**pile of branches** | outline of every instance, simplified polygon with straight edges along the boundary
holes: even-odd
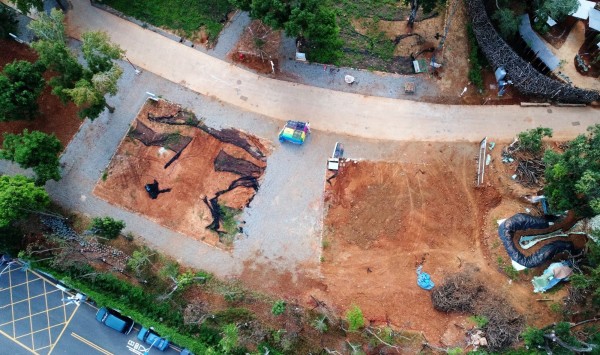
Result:
[[[472,23],[474,34],[481,49],[494,69],[504,67],[508,76],[513,82],[516,89],[523,94],[566,103],[589,103],[600,99],[600,92],[576,88],[552,79],[540,73],[529,63],[524,60],[498,35],[487,14],[482,0],[467,0],[467,7]]]
[[[484,286],[472,277],[470,273],[463,272],[451,275],[445,279],[443,284],[435,288],[431,295],[434,309],[443,312],[454,312],[473,313],[476,297],[485,290]]]
[[[516,171],[516,180],[522,185],[526,187],[538,187],[542,185],[542,180],[544,176],[545,169],[545,165],[542,159],[531,159],[518,159]]]
[[[512,143],[504,148],[502,152],[502,161],[505,163],[511,163],[515,161],[517,165],[515,173],[517,182],[524,186],[529,188],[542,186],[545,172],[545,164],[540,156],[520,149],[519,142],[515,139]]]
[[[489,321],[481,328],[485,333],[490,350],[495,351],[509,347],[516,342],[525,325],[523,318],[503,299],[489,290],[473,275],[473,271],[465,271],[448,276],[443,283],[435,288],[431,295],[433,305],[436,310],[448,313],[453,312],[469,313],[485,317]]]

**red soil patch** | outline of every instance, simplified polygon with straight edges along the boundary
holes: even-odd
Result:
[[[215,192],[227,189],[231,182],[240,177],[236,173],[215,171],[214,161],[219,152],[223,150],[230,155],[249,161],[260,167],[266,167],[266,162],[255,159],[244,150],[231,144],[224,143],[196,127],[159,123],[148,120],[148,111],[156,115],[169,111],[164,105],[173,105],[162,101],[157,104],[148,102],[142,107],[136,119],[158,133],[178,133],[193,139],[176,161],[165,170],[164,166],[176,153],[157,146],[146,146],[136,139],[129,137],[124,138],[107,169],[105,181],[100,180],[94,190],[95,195],[111,203],[141,214],[150,219],[164,226],[213,245],[219,245],[219,235],[205,228],[212,222],[210,210],[203,200],[205,196],[209,199],[215,196]],[[242,186],[220,196],[219,203],[235,209],[242,209],[254,195],[254,190]],[[170,192],[160,194],[156,200],[152,200],[144,188],[145,184],[152,183],[154,179],[158,181],[160,189],[172,188]]]
[[[17,133],[21,133],[24,129],[41,131],[48,134],[54,133],[61,142],[65,148],[74,135],[78,130],[82,122],[77,115],[78,108],[72,103],[63,104],[58,97],[52,94],[50,86],[46,86],[38,100],[40,114],[31,120],[0,122],[0,132]],[[27,46],[14,41],[4,40],[0,40],[0,69],[15,60],[26,60],[32,62],[37,61],[37,54]],[[44,76],[47,81],[52,77],[52,73],[46,72]],[[4,138],[0,136],[0,144]]]
[[[273,30],[258,20],[254,20],[244,31],[234,49],[230,52],[229,56],[232,61],[240,64],[259,73],[268,74],[273,73],[273,68],[278,73],[278,62],[281,33]],[[271,60],[273,63],[273,67],[271,66]]]
[[[506,173],[496,168],[487,171],[485,187],[475,188],[477,144],[406,143],[401,163],[349,161],[326,188],[326,213],[324,221],[322,266],[304,265],[297,274],[278,274],[257,265],[247,265],[241,278],[246,284],[294,299],[300,299],[307,305],[314,306],[313,296],[324,302],[342,316],[353,303],[360,306],[367,320],[374,325],[390,325],[405,331],[422,331],[428,341],[445,346],[464,346],[464,331],[455,325],[470,326],[466,320],[469,315],[437,312],[433,308],[429,293],[416,285],[416,266],[420,263],[438,285],[442,283],[445,276],[470,268],[476,270],[479,277],[524,316],[527,323],[541,326],[552,322],[556,316],[549,309],[550,302],[537,302],[530,281],[532,275],[539,275],[538,270],[520,275],[521,279],[510,281],[501,269],[495,257],[509,259],[497,235],[498,208],[503,208],[502,218],[524,210],[523,204],[515,200],[510,191],[498,184],[498,175]],[[563,290],[546,296],[558,303],[564,294]]]

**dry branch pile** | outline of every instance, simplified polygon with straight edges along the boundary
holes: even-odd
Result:
[[[482,0],[467,0],[467,6],[472,22],[473,30],[479,45],[494,69],[503,66],[508,76],[513,82],[516,89],[523,94],[566,103],[589,103],[600,99],[600,92],[576,88],[549,78],[534,69],[532,65],[524,60],[500,37],[491,23]]]
[[[469,271],[448,276],[443,283],[434,289],[431,295],[434,308],[439,311],[446,312],[458,312],[474,314],[488,318],[488,323],[483,327],[490,350],[499,350],[510,346],[515,343],[524,326],[523,318],[503,299],[489,290]]]

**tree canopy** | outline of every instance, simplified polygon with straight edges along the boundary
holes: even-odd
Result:
[[[16,15],[13,9],[0,3],[0,38],[9,38],[9,33],[15,33],[17,29],[18,22],[16,18]]]
[[[289,36],[300,36],[306,39],[308,43],[307,55],[311,61],[327,63],[336,63],[341,56],[342,41],[339,37],[339,28],[336,21],[335,12],[316,0],[230,0],[233,5],[244,10],[249,11],[252,18],[259,19],[269,26],[275,29],[284,29]]]
[[[43,209],[49,204],[49,197],[45,190],[41,187],[36,186],[31,180],[21,175],[11,176],[0,176],[0,228],[6,227],[15,221],[25,217],[31,212]]]
[[[20,11],[25,14],[28,14],[31,10],[32,9],[37,9],[38,11],[42,11],[43,9],[43,0],[10,0],[10,2],[14,3],[17,8]]]
[[[492,17],[495,21],[499,32],[502,37],[507,40],[512,38],[517,33],[520,21],[520,17],[516,16],[513,10],[507,8],[503,8],[496,10]]]
[[[0,121],[27,119],[33,118],[38,110],[37,100],[45,85],[45,82],[42,75],[45,69],[43,65],[39,63],[33,64],[27,61],[16,61],[6,65],[0,77]]]
[[[60,165],[58,155],[62,150],[62,144],[54,134],[50,135],[37,131],[29,132],[26,128],[22,134],[4,134],[3,148],[0,152],[0,157],[16,162],[23,168],[32,168],[36,175],[36,185],[43,185],[46,181],[51,179],[57,181],[61,179],[60,170]]]
[[[60,75],[50,80],[54,93],[64,101],[71,100],[80,108],[79,115],[82,119],[87,117],[93,120],[107,107],[112,113],[115,109],[108,105],[105,99],[106,94],[115,95],[117,91],[117,82],[122,74],[122,69],[114,62],[123,56],[124,51],[116,45],[111,43],[107,34],[102,32],[87,32],[82,35],[83,44],[82,50],[86,65],[79,64],[75,55],[67,47],[64,25],[64,15],[54,8],[49,16],[42,16],[37,20],[31,22],[29,26],[39,39],[31,45],[38,52],[41,61],[51,69],[57,71]]]
[[[545,175],[546,179],[545,193],[552,207],[557,210],[563,210],[572,209],[584,216],[588,216],[600,213],[600,124],[588,128],[588,134],[579,136],[568,143],[568,147],[562,154],[551,150],[545,150],[544,161],[546,165]]]
[[[536,15],[543,19],[542,23],[546,22],[547,17],[550,17],[557,21],[560,21],[577,10],[579,4],[578,0],[537,0],[535,3],[536,11]]]

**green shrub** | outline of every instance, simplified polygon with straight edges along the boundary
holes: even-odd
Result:
[[[471,24],[467,24],[467,31],[469,43],[469,59],[470,65],[468,75],[469,81],[474,85],[480,90],[484,90],[483,79],[482,74],[481,74],[485,60],[480,60],[483,56],[480,52],[477,40],[473,31]]]
[[[350,332],[355,331],[363,327],[364,325],[364,319],[362,311],[357,305],[352,305],[350,309],[347,311],[346,315],[346,319],[348,323],[349,328],[348,329]]]
[[[535,349],[539,346],[543,346],[545,342],[543,335],[544,334],[542,330],[532,327],[527,327],[525,331],[520,335],[523,339],[526,346],[531,349]]]
[[[518,134],[519,146],[523,150],[532,152],[533,153],[540,153],[542,149],[542,139],[545,137],[552,137],[553,131],[551,128],[538,127],[536,128],[527,130]]]
[[[125,222],[121,220],[116,220],[110,217],[102,217],[104,218],[97,217],[93,217],[91,224],[90,229],[93,233],[102,237],[110,239],[114,239],[118,237],[125,226]]]
[[[469,319],[476,324],[478,328],[482,328],[486,326],[489,322],[489,319],[486,317],[482,315],[476,315],[469,317]]]
[[[280,315],[284,313],[286,308],[286,302],[283,300],[276,300],[278,301],[274,302],[272,309],[272,314],[276,315],[276,316]]]

